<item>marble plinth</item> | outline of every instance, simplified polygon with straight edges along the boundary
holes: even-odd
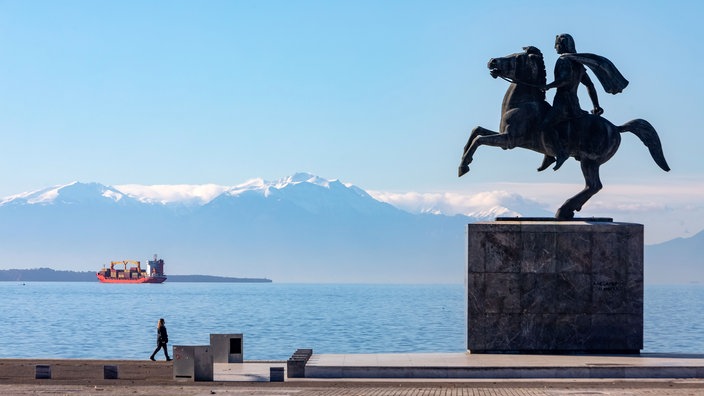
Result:
[[[467,349],[474,353],[637,353],[643,348],[643,225],[627,223],[578,221],[517,221],[476,222],[467,226]]]

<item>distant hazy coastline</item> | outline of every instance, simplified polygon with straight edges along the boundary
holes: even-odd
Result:
[[[18,269],[0,270],[0,281],[39,282],[97,282],[96,273],[89,271],[84,272],[56,270],[49,268],[38,268],[36,269]],[[272,279],[262,278],[248,278],[226,277],[206,275],[173,275],[167,274],[167,282],[219,282],[223,283],[227,282],[236,283],[271,283]]]

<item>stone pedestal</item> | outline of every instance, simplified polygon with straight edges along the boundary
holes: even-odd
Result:
[[[643,226],[639,224],[580,221],[523,221],[511,220],[468,224],[467,277],[467,349],[474,353],[639,353],[643,346]]]

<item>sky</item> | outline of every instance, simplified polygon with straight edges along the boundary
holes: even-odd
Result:
[[[616,156],[601,168],[604,189],[587,204],[581,214],[589,216],[615,215],[625,220],[645,223],[651,243],[704,230],[704,162],[700,157],[704,135],[697,120],[704,106],[704,81],[697,75],[704,59],[700,41],[704,36],[704,3],[697,1],[403,1],[178,1],[76,1],[0,1],[0,197],[78,180],[113,185],[199,184],[236,185],[253,178],[273,180],[302,171],[351,183],[401,201],[412,196],[453,198],[461,207],[463,198],[486,191],[518,194],[555,208],[583,187],[578,162],[571,160],[558,171],[535,172],[543,156],[526,150],[483,147],[478,150],[468,175],[456,177],[462,149],[473,126],[498,129],[501,101],[508,84],[488,75],[487,60],[517,52],[529,44],[544,52],[549,82],[557,55],[553,48],[555,34],[571,33],[579,52],[597,53],[610,59],[630,82],[622,94],[612,95],[597,87],[604,116],[618,125],[635,118],[646,118],[658,131],[672,172],[660,171],[636,136],[627,133]],[[584,89],[580,90],[582,108],[592,108]]]

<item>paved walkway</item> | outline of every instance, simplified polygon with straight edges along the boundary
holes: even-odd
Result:
[[[674,395],[704,396],[704,375],[687,379],[681,376],[704,367],[704,355],[577,356],[507,355],[473,355],[459,354],[312,355],[309,368],[342,367],[353,372],[361,367],[370,372],[386,370],[387,376],[380,378],[342,377],[289,379],[276,383],[268,382],[269,367],[285,367],[285,362],[248,362],[241,364],[215,364],[214,369],[215,382],[174,381],[172,362],[75,360],[0,359],[0,395],[130,395],[139,396],[164,395],[341,396],[362,395],[379,396],[398,395],[403,396],[442,395],[449,396],[488,395],[499,396],[546,395],[551,396],[574,395]],[[513,377],[500,378],[495,376],[452,378],[440,374],[454,369],[473,370],[491,369],[512,370]],[[598,373],[607,374],[611,371],[612,376],[593,377],[571,378],[566,374],[575,369],[599,369]],[[420,368],[435,370],[434,377],[390,377],[394,373],[403,375]],[[35,379],[35,369],[38,364],[52,365],[52,379]],[[639,378],[617,377],[640,368],[654,371],[656,376]],[[111,380],[103,378],[105,365],[119,365],[119,379]],[[539,371],[543,377],[533,379],[520,376],[528,367]]]
[[[458,378],[462,379],[493,378],[671,378],[704,378],[704,355],[660,354],[618,355],[551,355],[442,353],[411,353],[409,354],[329,354],[313,355],[308,362],[305,370],[307,378],[430,378],[445,379]]]
[[[466,383],[462,382],[430,384],[424,383],[388,383],[378,384],[366,382],[324,383],[274,384],[268,383],[239,385],[218,383],[192,385],[175,385],[147,386],[134,384],[96,385],[18,384],[14,385],[0,385],[0,395],[101,395],[105,396],[122,395],[147,396],[180,395],[226,395],[277,396],[354,396],[358,395],[381,396],[397,395],[402,396],[551,396],[604,395],[647,396],[701,396],[704,392],[704,381],[651,381],[643,380],[620,382],[592,382],[586,383],[569,381],[549,382],[542,381],[513,383],[509,382]]]

